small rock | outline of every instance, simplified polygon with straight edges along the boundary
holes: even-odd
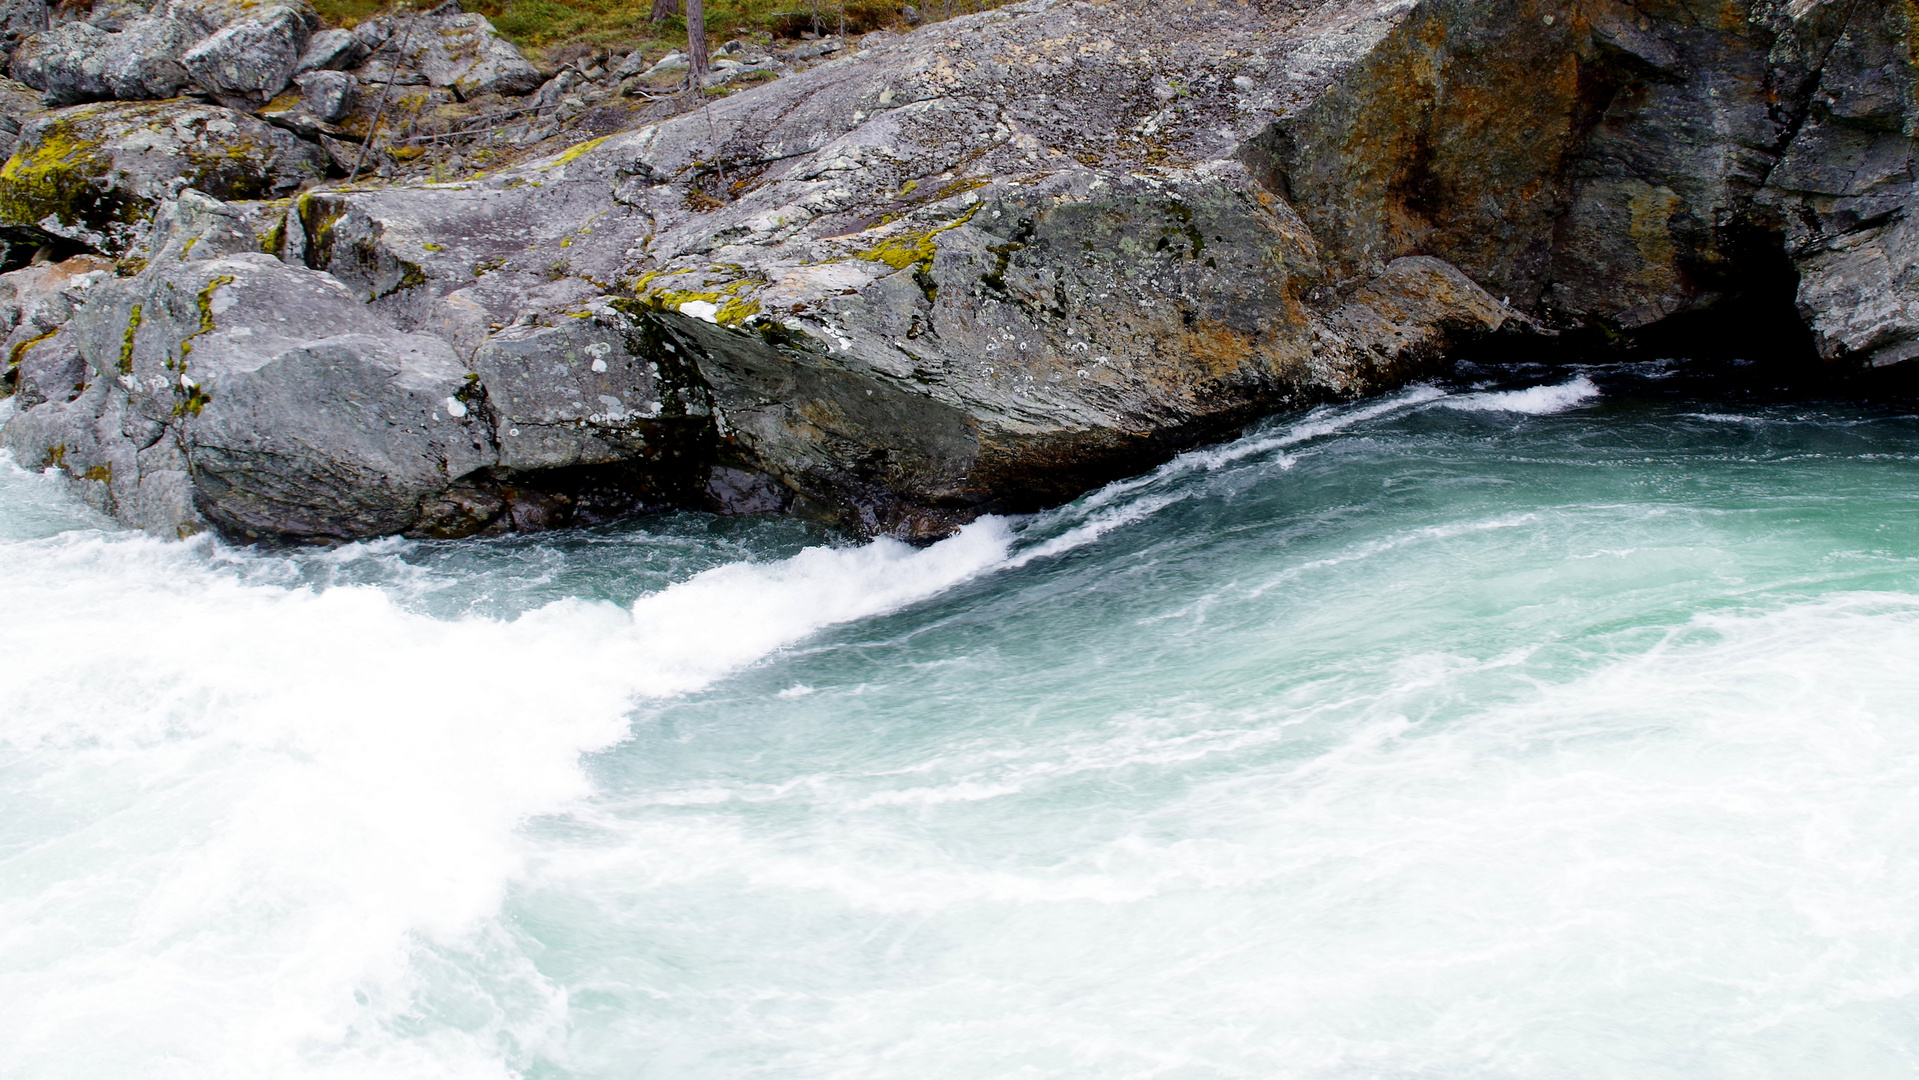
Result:
[[[360,22],[350,32],[355,39],[370,52],[385,44],[391,37],[394,31],[393,23],[390,17],[380,17]]]
[[[4,0],[0,5],[0,37],[17,38],[49,29],[48,6],[45,0]]]
[[[396,67],[391,61],[374,58],[352,71],[361,84],[371,86],[383,86],[390,82],[398,86],[423,86],[428,84],[428,78],[418,71],[404,66]]]
[[[690,70],[690,58],[684,54],[675,52],[669,54],[643,72],[643,77],[675,73]]]
[[[621,59],[614,67],[612,73],[615,80],[622,80],[640,74],[649,66],[646,62],[642,51],[636,49]]]
[[[342,71],[320,70],[300,74],[296,80],[300,90],[303,104],[308,112],[330,123],[340,121],[352,108],[357,85],[353,76]]]
[[[804,42],[787,51],[787,57],[794,62],[802,62],[814,59],[843,50],[844,44],[840,38],[831,36]]]
[[[921,26],[924,20],[920,9],[914,5],[908,4],[902,8],[902,19],[910,26]]]
[[[297,65],[296,72],[320,70],[344,70],[359,64],[370,53],[370,46],[355,35],[353,31],[344,29],[333,29],[314,34]]]
[[[84,21],[103,30],[111,32],[121,32],[131,24],[148,16],[148,5],[134,3],[123,0],[97,0]]]

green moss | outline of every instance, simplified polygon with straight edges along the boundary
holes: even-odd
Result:
[[[608,135],[584,142],[570,148],[559,155],[554,162],[556,166],[568,164],[603,144],[612,136]]]
[[[132,223],[141,217],[135,206],[107,194],[101,181],[110,173],[111,159],[98,143],[77,134],[78,122],[91,115],[90,111],[82,116],[50,124],[33,140],[24,140],[0,170],[0,220],[17,225],[33,225],[50,217],[68,226],[81,225],[97,229],[113,222]]]
[[[395,259],[401,271],[399,281],[390,289],[373,295],[369,299],[376,299],[425,284],[429,279],[420,265],[404,259]]]
[[[310,193],[301,195],[296,202],[296,211],[306,236],[306,262],[308,266],[324,269],[330,266],[337,222],[346,214],[344,208],[338,205],[324,203]]]
[[[130,374],[133,369],[133,357],[136,333],[143,320],[143,311],[141,305],[136,304],[131,307],[128,324],[124,332],[118,368],[122,374]]]
[[[922,273],[929,269],[936,252],[935,236],[968,223],[979,207],[974,206],[959,218],[945,225],[883,241],[875,247],[854,253],[854,257],[868,261],[880,262],[897,270],[915,267]]]
[[[256,234],[256,239],[263,252],[277,256],[282,255],[285,246],[286,232],[286,224],[284,215],[275,220],[273,225],[264,233]]]
[[[714,317],[718,324],[729,327],[736,327],[761,311],[761,305],[757,300],[734,297],[719,307]]]
[[[55,328],[16,345],[9,352],[5,378],[8,393],[10,393],[17,371],[27,352],[37,345],[52,337],[59,331]]]
[[[217,289],[234,281],[234,277],[230,275],[222,275],[213,279],[197,294],[196,302],[200,317],[199,328],[180,343],[180,354],[183,372],[185,359],[191,353],[193,339],[211,332],[216,328],[212,308],[212,296]],[[131,330],[129,330],[129,343],[131,340]]]
[[[77,475],[82,479],[99,481],[110,484],[112,479],[112,469],[110,464],[102,464],[89,467]]]
[[[198,416],[211,400],[211,396],[197,383],[187,384],[185,397],[176,403],[172,411],[172,416],[179,417],[189,415]]]
[[[933,201],[940,201],[987,185],[989,181],[982,178],[960,178],[950,182],[937,191]]]
[[[722,293],[714,291],[669,290],[655,290],[647,294],[647,299],[666,309],[676,311],[686,303],[698,301],[719,305],[722,301]]]

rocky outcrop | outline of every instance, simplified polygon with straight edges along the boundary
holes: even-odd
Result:
[[[1372,392],[1434,370],[1460,348],[1497,339],[1561,351],[1637,341],[1802,335],[1833,363],[1894,364],[1919,354],[1919,285],[1912,280],[1913,5],[1807,0],[1324,0],[1277,4],[1037,1],[932,25],[671,119],[464,182],[304,191],[279,211],[174,203],[140,276],[92,286],[70,322],[45,340],[50,371],[71,351],[103,375],[115,341],[129,351],[120,386],[27,408],[6,434],[20,455],[115,470],[101,493],[126,519],[165,529],[211,523],[234,535],[311,538],[535,528],[656,504],[813,513],[860,533],[932,538],[985,511],[1023,511],[1059,501],[1286,404]],[[192,287],[233,303],[216,363],[176,370],[195,325],[184,307],[145,332],[128,315]],[[373,33],[436,86],[479,88],[486,55],[408,41],[397,25]],[[134,416],[167,430],[130,450],[72,433]],[[311,82],[308,126],[326,136],[334,76]],[[552,80],[533,108],[556,107],[590,71]],[[275,306],[298,314],[295,328],[246,321]],[[373,405],[326,405],[326,379]],[[183,246],[187,234],[210,236],[218,267]],[[480,23],[440,13],[449,43]]]
[[[153,211],[171,194],[189,186],[222,199],[257,199],[280,195],[325,175],[321,151],[288,131],[231,109],[181,100],[136,104],[95,103],[49,112],[26,123],[13,153],[0,169],[0,221],[33,227],[39,234],[81,244],[95,251],[123,254],[146,234]]]

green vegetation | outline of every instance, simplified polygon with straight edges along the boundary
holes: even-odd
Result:
[[[464,0],[464,9],[486,15],[499,31],[536,59],[557,63],[598,48],[626,51],[638,48],[662,54],[685,44],[685,21],[678,12],[657,24],[650,21],[651,2],[643,0]],[[878,29],[906,30],[902,3],[885,0],[705,0],[705,21],[710,40],[717,44],[736,37],[765,43],[798,37],[803,33],[862,33]],[[316,0],[316,9],[329,24],[349,26],[390,9],[382,0]],[[916,5],[929,21],[1001,7],[1011,0],[930,0]]]

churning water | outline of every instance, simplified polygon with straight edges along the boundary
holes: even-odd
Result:
[[[1919,1058],[1919,419],[1898,408],[1684,390],[1657,366],[1508,387],[1429,389],[1286,417],[1044,515],[981,522],[932,547],[840,546],[796,523],[675,515],[547,537],[276,552],[154,541],[112,528],[27,471],[0,475],[0,1075],[12,1078],[898,1078],[1909,1078]]]

